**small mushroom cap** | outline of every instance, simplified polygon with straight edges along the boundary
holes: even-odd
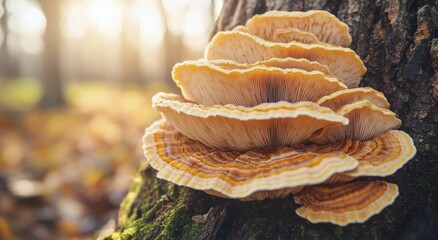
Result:
[[[244,32],[219,32],[213,38],[207,46],[204,53],[204,57],[209,60],[220,59],[224,59],[233,60],[242,63],[255,63],[259,61],[267,60],[273,58],[285,58],[289,57],[298,58],[305,58],[311,61],[316,61],[329,67],[332,72],[337,76],[341,78],[348,87],[357,87],[366,69],[363,63],[359,57],[353,50],[346,48],[316,44],[305,44],[297,42],[283,43],[278,43],[270,42]]]
[[[362,223],[366,221],[372,216],[379,213],[386,207],[392,204],[398,195],[398,187],[394,184],[375,180],[377,181],[356,181],[347,183],[343,183],[306,187],[300,193],[295,196],[295,201],[300,204],[305,205],[296,210],[297,214],[313,223],[328,222],[342,226],[352,223]]]
[[[303,102],[293,103],[283,102],[262,104],[254,107],[247,107],[231,105],[227,105],[223,106],[219,105],[208,107],[189,102],[180,96],[173,94],[159,93],[152,98],[154,108],[158,109],[171,124],[180,132],[190,138],[199,141],[208,146],[212,147],[236,149],[247,149],[270,146],[289,145],[301,142],[308,139],[314,132],[327,126],[343,124],[349,124],[347,119],[334,113],[331,109],[322,107],[311,102]]]
[[[348,47],[351,43],[352,39],[349,33],[349,27],[329,12],[325,11],[311,10],[313,11],[301,12],[271,11],[263,14],[254,16],[246,22],[247,31],[252,34],[267,40],[273,41],[274,32],[279,29],[295,28],[316,35],[319,41],[335,45]]]
[[[223,68],[231,70],[232,69],[246,69],[261,65],[268,67],[274,67],[286,69],[291,68],[301,69],[309,72],[314,71],[318,71],[342,81],[342,80],[333,73],[327,66],[314,61],[310,61],[306,59],[302,58],[293,58],[287,57],[289,58],[274,58],[250,64],[246,63],[239,63],[235,61],[222,59],[208,61],[211,63]]]
[[[303,43],[308,44],[321,44],[321,43],[315,35],[309,32],[303,31],[296,28],[287,28],[285,29],[278,29],[274,31],[274,36],[272,40],[272,41],[276,42],[287,43],[294,41]]]
[[[364,141],[378,135],[391,129],[396,129],[400,127],[401,122],[391,110],[377,107],[368,101],[366,100],[361,100],[344,106],[339,109],[337,113],[349,119],[349,124],[345,126],[328,127],[318,132],[312,137],[311,141],[321,144],[328,143],[332,143],[346,139],[359,140]]]
[[[172,182],[176,184],[206,191],[215,195],[230,198],[240,198],[244,200],[260,200],[265,198],[282,197],[290,193],[299,191],[303,186],[321,183],[334,174],[354,169],[357,165],[356,160],[341,152],[336,152],[321,154],[306,152],[298,152],[293,149],[284,146],[242,151],[230,151],[210,148],[197,141],[192,140],[179,133],[173,126],[162,119],[151,125],[146,131],[143,140],[144,153],[152,167],[158,170],[158,177]]]
[[[359,161],[359,166],[354,170],[345,174],[353,177],[368,176],[378,176],[382,177],[392,175],[411,159],[415,156],[416,152],[415,146],[411,137],[403,131],[391,130],[365,142],[361,142],[359,147],[346,153],[353,157]]]
[[[394,130],[390,130],[371,139],[366,141],[353,141],[349,139],[335,143],[323,145],[319,145],[315,144],[303,146],[300,148],[294,147],[301,151],[305,150],[322,154],[337,151],[341,151],[358,160],[359,164],[357,168],[351,171],[334,175],[327,182],[333,182],[348,181],[361,176],[376,176],[381,177],[388,176],[393,174],[411,159],[413,158],[416,153],[415,145],[409,135],[402,131]]]
[[[389,104],[383,93],[377,91],[372,88],[368,87],[361,87],[363,88],[344,89],[323,97],[317,101],[317,104],[336,110],[347,104],[350,104],[357,101],[363,100],[367,100],[371,103],[378,107],[383,108],[389,108]]]
[[[173,79],[181,89],[184,97],[189,100],[206,106],[231,104],[252,107],[263,103],[285,101],[291,102],[308,101],[315,101],[325,95],[347,88],[344,84],[337,79],[316,71],[309,72],[299,69],[284,69],[259,65],[245,69],[234,69],[230,70],[222,68],[212,63],[203,61],[187,61],[174,66],[173,73]]]
[[[238,25],[234,27],[231,31],[237,31],[244,32],[248,32],[248,30],[246,26],[240,25]]]

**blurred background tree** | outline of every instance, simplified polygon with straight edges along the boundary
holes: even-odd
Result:
[[[60,18],[60,13],[62,1],[39,0],[41,8],[46,20],[46,26],[45,33],[43,37],[44,46],[45,46],[42,59],[43,63],[41,81],[43,92],[39,105],[40,107],[45,108],[62,107],[65,103],[62,87],[62,81],[60,65],[60,38],[61,40],[60,32],[60,28],[58,21]]]
[[[95,82],[125,85],[166,85],[172,82],[170,74],[173,65],[184,59],[196,59],[202,57],[202,50],[205,45],[215,17],[218,15],[222,1],[185,0],[181,1],[170,0],[47,0],[2,0],[0,12],[1,39],[0,52],[0,84],[18,80],[25,80],[37,86],[37,93],[40,107],[58,107],[66,104],[62,93],[69,84],[81,82]]]
[[[0,0],[0,239],[88,239],[99,229],[111,219],[115,219],[119,205],[140,162],[144,162],[140,142],[144,128],[159,116],[151,107],[150,98],[157,91],[177,91],[171,78],[171,71],[174,64],[183,60],[200,58],[215,19],[219,14],[222,4],[220,0],[6,0]]]

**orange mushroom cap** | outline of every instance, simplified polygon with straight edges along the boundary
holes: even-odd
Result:
[[[416,153],[416,149],[412,139],[409,135],[402,131],[395,130],[391,130],[375,137],[365,142],[361,142],[359,147],[346,153],[353,157],[359,161],[359,166],[354,170],[350,172],[346,172],[345,175],[354,177],[367,176],[378,176],[382,177],[392,175],[412,158],[413,158]]]
[[[307,71],[318,71],[342,81],[342,80],[333,73],[327,66],[314,61],[310,61],[306,59],[302,58],[292,58],[274,58],[250,64],[246,63],[239,63],[235,61],[231,60],[220,59],[214,60],[210,60],[209,62],[222,68],[230,70],[235,69],[246,69],[258,66],[274,67],[286,69],[290,68],[294,68],[301,69]]]
[[[184,97],[189,100],[206,106],[231,104],[245,106],[255,106],[263,103],[283,101],[293,102],[306,101],[315,101],[323,96],[347,88],[344,84],[337,79],[326,75],[317,71],[310,72],[299,69],[285,69],[261,66],[256,66],[245,69],[234,69],[230,70],[222,68],[211,63],[203,61],[188,61],[175,65],[173,72],[173,79],[181,89]]]
[[[270,11],[263,14],[254,16],[245,23],[247,33],[249,33],[270,41],[275,41],[275,30],[282,29],[295,28],[305,32],[313,33],[320,41],[334,45],[344,46],[348,47],[351,43],[352,39],[349,33],[349,29],[347,25],[339,20],[337,17],[326,11],[311,10],[313,11],[302,12]]]
[[[353,50],[346,48],[316,44],[304,44],[296,42],[284,43],[278,43],[270,42],[244,32],[219,32],[213,38],[206,48],[204,54],[205,59],[211,60],[218,59],[224,59],[233,60],[242,63],[255,63],[259,61],[267,60],[273,58],[284,58],[288,57],[299,58],[305,58],[311,61],[316,61],[329,67],[332,72],[341,78],[348,87],[357,87],[366,69],[363,63],[359,57]]]
[[[274,31],[274,36],[272,40],[272,41],[276,42],[287,43],[294,41],[303,43],[308,44],[321,44],[321,43],[315,35],[309,32],[307,32],[300,30],[296,28],[288,28],[284,29],[278,29]]]
[[[356,160],[341,152],[326,153],[322,154],[307,152],[299,152],[286,146],[276,147],[271,147],[246,151],[232,151],[210,148],[197,141],[191,140],[180,133],[171,125],[164,120],[159,120],[148,128],[143,139],[143,146],[145,155],[153,168],[158,170],[158,177],[172,182],[176,184],[190,187],[199,190],[203,190],[211,194],[229,198],[238,198],[244,200],[260,200],[265,198],[282,197],[301,190],[303,186],[321,183],[334,174],[354,169],[357,165]]]
[[[328,222],[342,226],[352,223],[363,223],[372,216],[379,213],[386,207],[392,204],[398,195],[398,188],[395,184],[391,184],[384,181],[354,181],[354,182],[306,187],[299,193],[295,197],[295,201],[300,204],[305,205],[296,210],[297,214],[313,223]]]
[[[349,124],[347,119],[334,113],[331,109],[322,107],[311,102],[303,102],[293,103],[283,102],[262,104],[254,107],[247,107],[231,105],[222,106],[218,105],[207,107],[190,102],[178,95],[172,94],[159,93],[154,96],[152,100],[154,108],[158,109],[169,122],[180,132],[190,138],[199,141],[208,146],[212,147],[236,149],[247,149],[270,146],[274,146],[289,145],[299,143],[307,139],[316,131],[327,126],[343,124]]]
[[[357,101],[363,100],[367,100],[374,105],[381,108],[389,108],[389,104],[383,93],[377,91],[370,87],[361,87],[363,88],[344,89],[323,97],[317,101],[317,104],[336,110],[347,104],[350,104]]]
[[[317,36],[310,32],[303,31],[297,28],[287,28],[283,29],[276,29],[273,33],[273,37],[269,37],[271,38],[265,40],[270,40],[274,42],[288,43],[294,41],[303,43],[308,44],[321,44]],[[232,31],[236,31],[245,32],[251,34],[246,26],[239,25],[232,29]]]
[[[391,110],[377,107],[368,101],[366,100],[361,100],[344,106],[339,109],[337,113],[349,119],[349,124],[345,126],[335,127],[328,127],[314,134],[314,136],[310,139],[314,142],[322,144],[325,143],[332,143],[346,139],[361,140],[367,140],[382,133],[391,129],[400,128],[401,122]]]
[[[322,154],[337,151],[343,152],[358,160],[359,164],[354,170],[335,175],[328,180],[328,182],[348,181],[361,176],[376,176],[381,177],[388,176],[393,174],[411,159],[412,159],[416,152],[416,149],[412,140],[409,135],[402,131],[394,130],[390,130],[371,139],[366,141],[363,141],[347,139],[336,143],[321,145],[316,144],[295,146],[293,148],[303,151],[308,151]]]

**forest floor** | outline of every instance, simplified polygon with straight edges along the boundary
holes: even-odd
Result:
[[[104,226],[111,227],[115,224],[118,208],[140,163],[144,159],[141,147],[141,139],[145,127],[160,116],[152,109],[150,100],[153,93],[164,88],[109,87],[102,84],[77,84],[71,85],[65,90],[68,106],[58,110],[44,111],[35,108],[39,95],[37,83],[25,81],[18,81],[0,88],[0,239],[88,239],[98,235],[96,231]]]

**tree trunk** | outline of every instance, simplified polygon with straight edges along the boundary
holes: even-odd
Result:
[[[385,178],[399,186],[400,194],[395,203],[363,224],[351,224],[345,227],[328,224],[314,224],[297,216],[294,212],[297,207],[292,198],[246,202],[217,198],[195,190],[179,187],[155,177],[156,172],[150,168],[143,169],[135,178],[131,189],[121,206],[119,222],[115,231],[103,237],[109,239],[126,238],[135,239],[430,239],[438,236],[438,161],[438,108],[436,104],[438,100],[438,7],[437,1],[379,0],[336,1],[318,0],[284,1],[279,0],[225,0],[224,7],[213,32],[229,29],[244,22],[253,15],[271,10],[301,10],[322,9],[330,11],[349,25],[353,39],[352,48],[361,56],[368,70],[361,84],[363,86],[370,86],[384,93],[391,104],[391,110],[395,111],[403,122],[402,130],[410,134],[414,140],[418,150],[416,157],[394,175]]]
[[[2,1],[0,0],[1,6],[3,9],[3,14],[0,19],[0,29],[3,35],[3,40],[0,45],[0,75],[2,79],[11,80],[18,77],[19,75],[18,61],[17,56],[15,56],[9,52],[8,45],[9,32],[8,27],[8,21],[9,15],[8,10],[6,5],[6,1]]]
[[[41,6],[46,18],[46,31],[44,37],[44,44],[45,46],[43,56],[43,78],[42,76],[43,95],[38,105],[42,108],[55,108],[63,106],[65,103],[62,90],[62,82],[60,70],[59,45],[60,41],[60,29],[59,25],[61,0],[40,0]]]

